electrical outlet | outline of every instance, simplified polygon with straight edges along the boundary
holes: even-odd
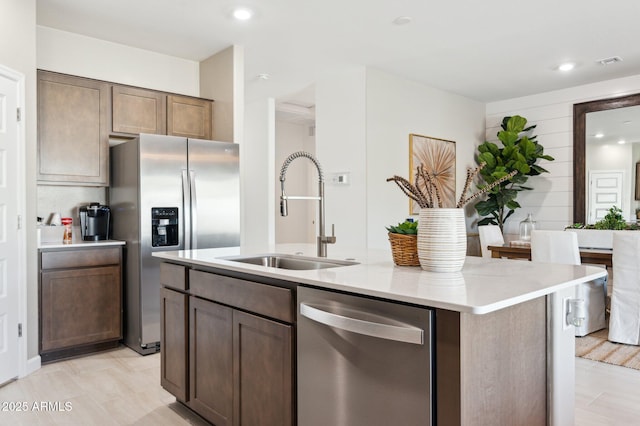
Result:
[[[562,316],[563,330],[567,330],[573,326],[568,322],[568,321],[567,317],[569,312],[570,306],[570,297],[564,297],[562,301]]]

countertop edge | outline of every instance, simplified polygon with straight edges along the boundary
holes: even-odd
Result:
[[[479,314],[486,314],[540,297],[551,294],[563,289],[570,288],[582,283],[606,276],[606,270],[600,267],[583,265],[586,275],[542,288],[524,292],[518,295],[504,298],[492,303],[480,304],[464,304],[451,301],[439,300],[401,294],[353,285],[346,282],[333,282],[329,279],[323,279],[321,273],[319,277],[316,271],[293,271],[247,264],[221,259],[211,259],[205,260],[187,257],[191,252],[154,252],[153,256],[162,259],[187,265],[193,265],[255,275],[327,289],[352,293],[423,306],[454,311],[462,313]],[[361,268],[368,265],[340,266],[340,273],[347,276],[350,268],[353,274],[359,266],[363,274],[367,271]],[[492,262],[499,262],[502,260],[492,260]],[[197,253],[196,249],[192,253]]]
[[[126,241],[114,240],[101,240],[99,241],[75,241],[70,244],[56,243],[41,243],[38,247],[39,250],[44,251],[55,249],[80,249],[94,247],[121,246],[126,245]]]

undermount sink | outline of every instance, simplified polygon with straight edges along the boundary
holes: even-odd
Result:
[[[224,260],[232,261],[263,266],[292,270],[315,270],[345,266],[356,265],[359,263],[353,261],[339,260],[311,257],[307,257],[295,255],[273,254],[266,254],[262,255],[225,257]]]

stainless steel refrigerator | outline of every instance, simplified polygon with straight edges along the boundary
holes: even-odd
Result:
[[[127,241],[124,281],[124,343],[143,355],[159,351],[160,331],[160,303],[159,260],[151,256],[153,252],[159,251],[238,246],[240,241],[239,186],[239,153],[237,144],[169,136],[141,134],[138,138],[110,147],[111,181],[109,196],[112,218],[112,235],[114,239]]]

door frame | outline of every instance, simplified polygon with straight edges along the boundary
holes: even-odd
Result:
[[[18,227],[17,237],[18,255],[18,321],[22,326],[22,336],[18,340],[18,366],[17,377],[23,377],[31,372],[28,368],[28,349],[27,302],[26,254],[27,248],[26,232],[29,223],[26,219],[26,181],[25,177],[26,163],[25,146],[26,142],[25,123],[26,119],[25,96],[25,75],[6,66],[0,64],[0,76],[16,82],[17,88],[17,105],[20,110],[21,116],[18,122],[17,137],[17,165],[16,188],[18,195],[17,199]]]

